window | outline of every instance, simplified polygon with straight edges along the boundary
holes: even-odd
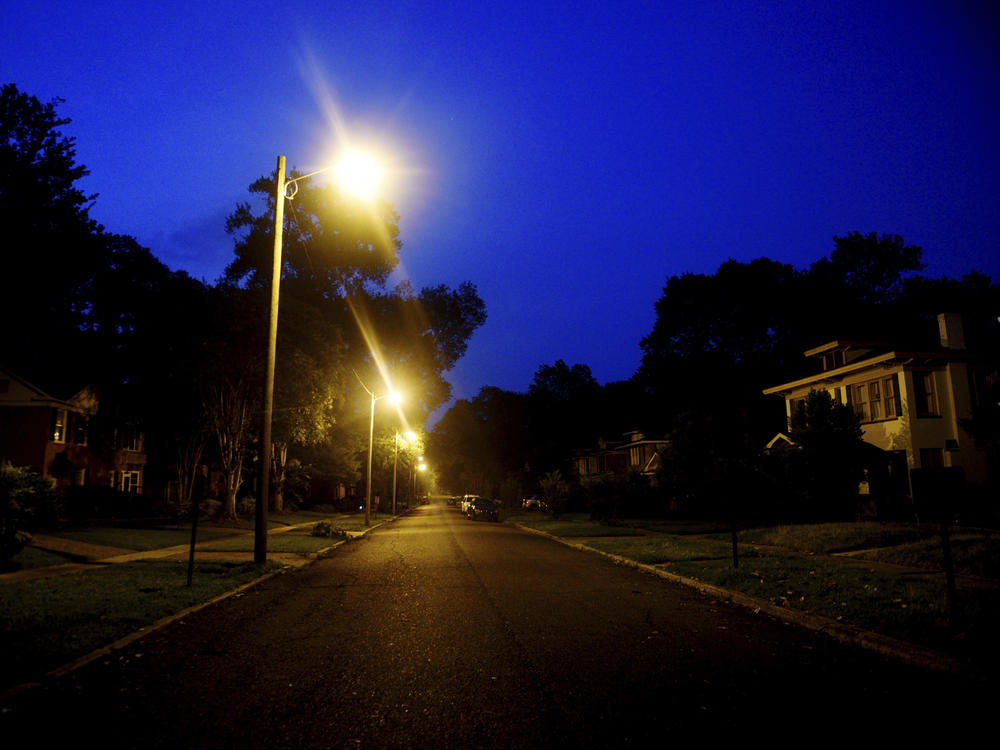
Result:
[[[941,448],[921,448],[919,452],[921,468],[939,468],[944,466],[943,456],[943,452]]]
[[[143,433],[137,429],[133,428],[129,428],[121,433],[121,449],[129,451],[142,452],[143,448]]]
[[[844,366],[845,362],[845,354],[843,350],[836,350],[824,354],[823,358],[824,366],[824,370],[832,370]]]
[[[854,385],[849,387],[848,392],[849,400],[860,422],[871,422],[870,417],[868,395],[868,387],[867,383]]]
[[[880,383],[876,380],[868,384],[869,410],[872,421],[878,420],[882,418],[882,408]]]
[[[885,418],[896,418],[902,415],[896,376],[883,379],[884,393]]]
[[[934,372],[914,372],[913,375],[915,398],[918,417],[935,416],[939,414],[938,410],[934,378]]]
[[[73,421],[73,442],[78,445],[85,446],[88,444],[88,430],[89,422],[88,417],[82,414],[75,414]]]
[[[896,418],[901,415],[901,409],[896,374],[891,376],[872,380],[862,383],[850,385],[845,387],[847,402],[853,409],[861,422],[866,423]]]
[[[120,477],[121,483],[120,488],[123,492],[137,494],[141,492],[142,480],[142,472],[137,470],[135,471],[124,471],[120,472]]]
[[[66,442],[67,423],[68,413],[66,409],[53,409],[51,433],[53,442],[62,443]]]

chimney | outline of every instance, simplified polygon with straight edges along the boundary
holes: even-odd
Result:
[[[965,349],[965,344],[961,313],[942,313],[937,316],[941,346],[948,349]]]

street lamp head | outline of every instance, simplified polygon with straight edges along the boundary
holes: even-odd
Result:
[[[375,195],[381,181],[383,170],[378,161],[370,154],[364,151],[350,150],[343,155],[335,166],[337,181],[342,188],[356,197],[365,201],[371,200]]]

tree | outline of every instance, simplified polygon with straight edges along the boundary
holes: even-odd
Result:
[[[9,361],[17,360],[20,371],[28,377],[61,369],[53,366],[81,351],[81,330],[88,311],[88,298],[95,272],[104,266],[105,252],[101,228],[88,214],[96,196],[83,193],[75,184],[89,172],[75,161],[74,139],[63,135],[59,129],[71,121],[58,116],[56,108],[62,99],[45,104],[19,90],[14,84],[5,84],[0,91],[0,221],[5,233],[2,252],[3,272],[0,276],[0,313],[4,320],[18,320],[18,324],[5,330],[4,355]],[[26,301],[32,306],[28,315],[23,306]]]
[[[871,232],[865,235],[855,231],[844,237],[834,237],[835,248],[829,256],[818,261],[811,266],[811,273],[839,286],[850,293],[850,299],[863,305],[875,305],[892,303],[899,295],[907,275],[924,269],[921,247],[913,245],[906,245],[900,236]]]
[[[806,516],[819,520],[838,520],[853,519],[858,509],[858,486],[864,475],[864,454],[865,446],[859,421],[851,407],[838,403],[825,391],[812,391],[793,413],[791,423],[792,437],[801,447],[800,451],[787,454],[794,461],[793,481],[804,489],[809,508],[804,510]]]
[[[388,290],[389,275],[399,262],[398,216],[385,201],[369,207],[342,193],[336,186],[322,187],[307,179],[297,183],[298,190],[285,213],[279,335],[276,366],[274,423],[276,503],[281,503],[281,481],[284,461],[294,450],[307,449],[329,440],[342,469],[356,464],[348,454],[359,441],[344,431],[345,427],[364,434],[367,445],[367,399],[350,398],[357,370],[377,384],[386,372],[395,387],[406,391],[408,408],[420,421],[450,396],[450,388],[442,376],[464,352],[469,336],[485,319],[485,308],[473,285],[465,283],[456,291],[440,285],[414,293],[407,283]],[[273,246],[274,176],[261,178],[250,186],[251,192],[263,198],[263,210],[256,214],[249,203],[240,204],[226,223],[235,240],[235,257],[225,272],[226,285],[245,290],[259,310],[267,310],[262,295],[269,286]],[[264,330],[264,318],[256,323]]]
[[[594,443],[600,436],[600,425],[595,421],[596,409],[602,398],[602,388],[593,376],[589,366],[582,364],[567,365],[563,360],[558,360],[552,365],[543,365],[539,367],[528,390],[526,402],[529,428],[533,437],[533,450],[530,459],[532,472],[536,475],[557,469],[572,455],[574,449]]]

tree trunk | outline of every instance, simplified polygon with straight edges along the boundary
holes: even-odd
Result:
[[[273,475],[274,479],[273,484],[273,512],[283,512],[283,491],[286,468],[287,456],[287,443],[275,443],[272,453],[273,461]]]

